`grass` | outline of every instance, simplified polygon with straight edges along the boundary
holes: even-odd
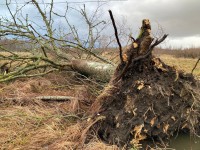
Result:
[[[174,56],[168,55],[159,55],[161,56],[157,56],[167,64],[171,66],[173,66],[177,68],[179,70],[181,70],[187,73],[191,73],[191,72],[197,61],[197,58],[182,58],[184,57],[178,58]],[[196,76],[200,77],[200,64],[199,62],[196,68],[193,73]]]
[[[191,72],[197,61],[197,60],[200,56],[200,48],[194,48],[179,50],[181,49],[162,49],[156,48],[153,52],[156,56],[160,58],[167,64],[175,67],[179,70],[181,70],[187,73],[191,73]],[[200,64],[199,62],[196,68],[193,73],[198,78],[200,78]]]
[[[74,149],[78,146],[78,149],[94,150],[98,149],[117,150],[117,147],[104,144],[103,142],[98,140],[97,136],[93,135],[94,136],[89,143],[82,145],[78,142],[81,140],[82,131],[89,126],[85,112],[88,108],[88,103],[93,101],[95,98],[94,94],[90,93],[90,88],[94,85],[86,83],[90,81],[82,79],[82,82],[78,82],[78,79],[73,80],[66,76],[66,73],[53,73],[43,77],[17,80],[9,83],[0,84],[0,133],[0,148],[5,150],[22,149]],[[74,100],[62,102],[45,102],[34,98],[43,95],[53,95],[51,96],[59,95],[76,97],[78,100]]]

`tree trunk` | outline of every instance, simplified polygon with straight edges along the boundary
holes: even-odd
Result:
[[[109,64],[101,63],[93,61],[83,60],[72,60],[72,66],[74,70],[84,75],[89,76],[96,79],[104,82],[108,82],[110,79],[115,69],[115,66]]]

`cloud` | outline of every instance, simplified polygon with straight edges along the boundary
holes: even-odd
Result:
[[[188,47],[188,45],[195,46],[199,46],[200,32],[200,16],[199,18],[200,10],[199,8],[200,4],[200,0],[140,0],[142,1],[134,0],[129,0],[125,1],[114,1],[109,2],[102,6],[102,11],[105,20],[110,19],[107,10],[110,9],[113,11],[116,20],[121,20],[123,15],[127,19],[127,24],[132,30],[135,38],[141,25],[141,20],[145,18],[149,18],[152,24],[153,33],[157,36],[162,32],[169,34],[168,43],[167,45],[172,45],[172,47]],[[71,11],[69,14],[69,19],[72,24],[79,26],[79,30],[84,31],[85,25],[84,27],[83,22],[81,19],[75,12]],[[42,22],[38,17],[38,11],[36,11],[34,6],[28,5],[24,10],[24,14],[28,13],[31,18],[38,22]],[[57,12],[62,13],[67,6],[63,4],[56,4],[54,8]],[[96,3],[86,3],[86,7],[89,12],[95,10],[93,9],[97,7]],[[1,16],[9,16],[5,5],[1,5],[1,9],[0,12]],[[60,18],[55,18],[55,23],[64,25],[64,21],[59,19]],[[82,4],[71,4],[69,5],[78,8],[82,6]],[[28,0],[19,0],[16,2],[21,3],[25,2]],[[54,0],[54,2],[63,2],[63,0]],[[12,5],[12,10],[14,11],[15,5]],[[50,2],[50,0],[44,0],[44,2]],[[76,1],[69,0],[67,2],[74,2]],[[6,2],[0,2],[2,4]],[[78,0],[77,1],[82,1]]]
[[[199,8],[200,4],[200,0],[144,0],[140,1],[136,0],[127,0],[129,1],[113,2],[109,3],[110,8],[116,16],[124,15],[125,16],[130,27],[132,27],[135,34],[136,32],[141,25],[141,20],[148,17],[151,21],[153,32],[155,34],[160,31],[160,27],[165,33],[169,34],[168,42],[167,46],[171,45],[173,47],[188,47],[188,45],[198,47],[200,47],[200,37],[199,39],[200,33],[200,16],[199,18],[200,10]]]
[[[118,15],[121,14],[126,16],[129,23],[132,27],[136,22],[140,22],[143,18],[149,18],[153,24],[159,23],[165,30],[165,32],[169,34],[174,37],[179,37],[188,36],[199,35],[200,18],[199,16],[200,12],[199,5],[200,7],[200,1],[198,0],[145,0],[141,1],[135,0],[131,0],[123,2],[117,3],[113,6],[114,5],[110,5],[112,10],[115,11]]]
[[[192,48],[196,48],[200,47],[200,36],[191,36],[189,37],[173,38],[169,38],[164,41],[160,46],[163,48],[179,49]]]

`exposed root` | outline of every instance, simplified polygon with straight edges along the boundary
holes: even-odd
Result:
[[[102,94],[99,95],[92,107],[93,112],[99,113],[107,118],[99,123],[100,128],[99,128],[98,132],[101,139],[110,144],[116,144],[121,147],[125,145],[129,146],[134,145],[140,146],[142,143],[143,148],[149,145],[149,141],[157,141],[162,147],[166,147],[169,138],[178,132],[187,130],[194,135],[198,135],[199,131],[200,111],[200,103],[199,84],[191,74],[185,74],[176,70],[175,68],[167,66],[159,59],[151,56],[147,58],[131,64],[132,65],[122,79],[117,82],[111,80],[109,84],[105,89]],[[113,79],[120,74],[120,67],[118,67],[114,75]],[[149,146],[153,147],[156,145],[151,145]]]

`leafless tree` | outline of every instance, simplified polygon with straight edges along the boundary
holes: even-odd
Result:
[[[55,8],[54,0],[47,4],[32,0],[22,5],[18,5],[16,1],[6,0],[6,5],[11,17],[12,18],[2,17],[0,23],[0,38],[1,36],[0,47],[1,50],[0,57],[2,64],[6,62],[10,67],[8,74],[0,74],[0,82],[23,77],[29,77],[43,75],[53,71],[62,69],[71,70],[71,60],[78,58],[90,59],[95,58],[106,63],[112,64],[112,62],[94,52],[95,47],[97,42],[102,39],[101,34],[110,23],[101,19],[101,11],[102,3],[98,3],[97,7],[93,13],[89,13],[85,4],[78,8],[72,7],[66,2],[64,13],[58,13]],[[71,17],[69,11],[75,11],[86,25],[86,38],[82,38],[81,32],[75,25],[71,23],[69,18]],[[31,12],[26,15],[24,9],[29,6],[33,6],[38,13],[37,20],[34,20]],[[62,26],[56,27],[55,18],[62,19],[63,23]],[[16,3],[16,7],[15,11],[11,10],[11,4],[12,2]],[[113,41],[114,37],[109,35],[105,38],[111,38],[107,46]]]

